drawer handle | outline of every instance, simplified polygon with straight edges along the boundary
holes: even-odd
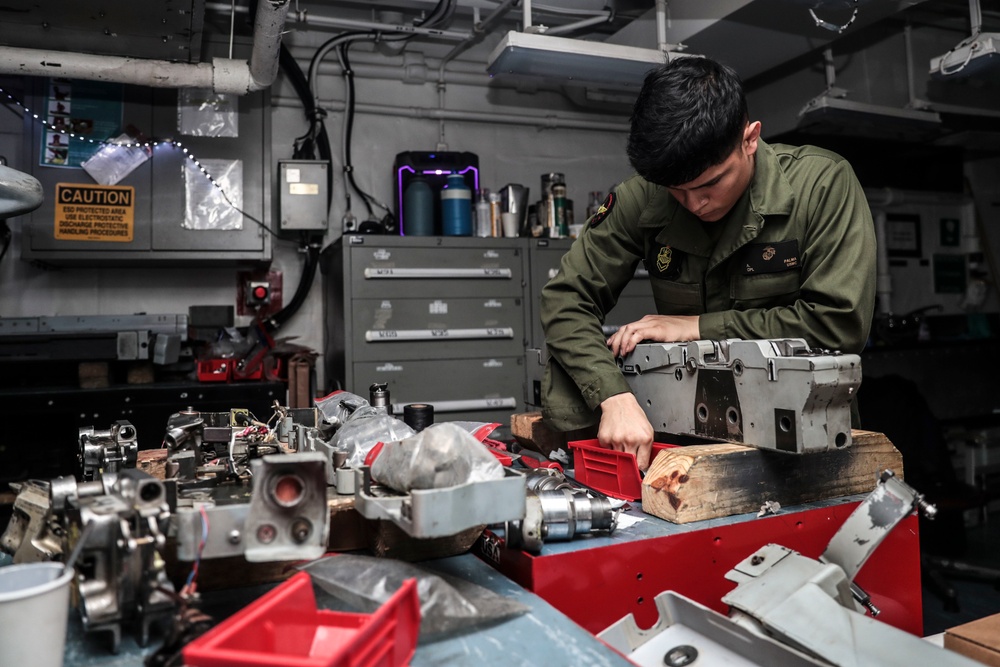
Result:
[[[514,397],[500,397],[496,398],[490,398],[448,401],[420,401],[420,402],[432,405],[435,414],[444,413],[492,409],[516,409],[518,404]],[[401,415],[405,404],[393,404],[392,411],[394,415]]]
[[[364,278],[369,279],[398,279],[402,278],[445,279],[451,278],[460,279],[476,278],[493,279],[512,279],[512,272],[511,268],[457,268],[453,269],[441,268],[373,268],[369,267],[364,269]]]
[[[432,340],[444,339],[448,340],[465,339],[514,339],[514,329],[510,327],[490,327],[488,328],[454,329],[426,329],[404,330],[391,329],[383,330],[368,330],[365,334],[365,342],[382,342],[405,341]]]

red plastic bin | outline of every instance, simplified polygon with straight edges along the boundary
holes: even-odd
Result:
[[[578,481],[611,497],[632,501],[639,500],[641,496],[641,478],[634,454],[613,450],[600,446],[597,439],[573,441],[567,443],[574,455],[574,476]],[[679,446],[673,444],[653,442],[650,461],[662,450]]]
[[[420,606],[415,579],[408,579],[390,599],[371,615],[317,610],[310,574],[300,572],[190,643],[183,650],[184,663],[190,667],[400,667],[407,666],[415,651],[420,626]]]
[[[210,359],[198,360],[196,370],[198,380],[202,382],[227,382],[230,380],[233,360],[229,359],[212,358]]]

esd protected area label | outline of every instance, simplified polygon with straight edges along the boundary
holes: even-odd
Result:
[[[58,183],[56,187],[56,197],[54,215],[54,238],[61,240],[116,242],[132,242],[134,231],[135,194],[132,186],[108,186]]]

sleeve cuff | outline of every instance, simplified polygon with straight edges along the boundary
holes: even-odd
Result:
[[[596,410],[604,400],[618,394],[631,393],[631,388],[617,367],[613,372],[600,373],[593,381],[583,388],[582,395],[586,403],[592,410]]]
[[[725,311],[706,313],[699,316],[698,327],[699,325],[699,338],[705,340],[721,340],[729,337],[727,331],[726,315]]]

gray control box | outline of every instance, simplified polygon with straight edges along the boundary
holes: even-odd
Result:
[[[327,230],[329,162],[320,160],[280,160],[279,164],[278,185],[279,213],[279,225],[281,230],[290,230],[323,231]]]

